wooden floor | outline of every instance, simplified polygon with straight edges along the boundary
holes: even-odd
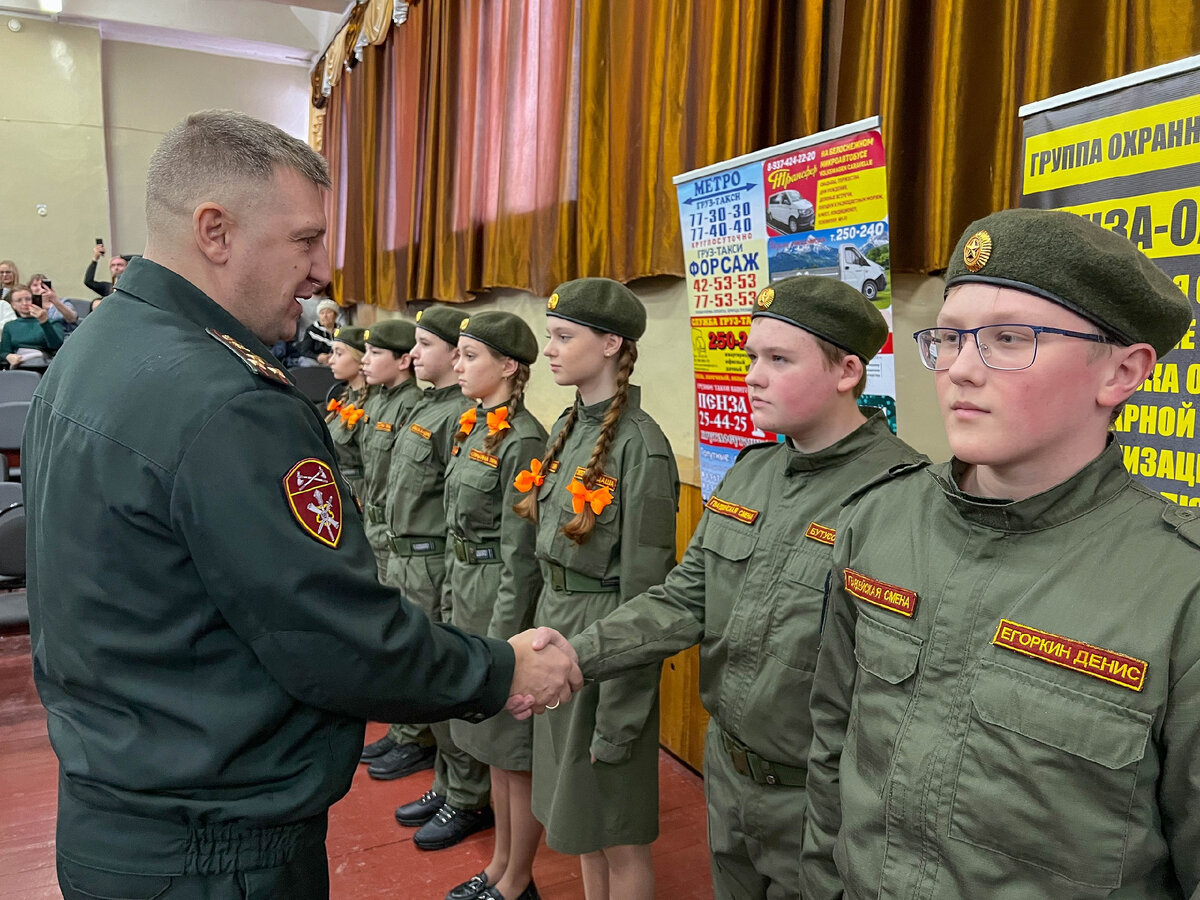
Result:
[[[328,843],[332,897],[336,900],[383,897],[439,900],[450,887],[480,871],[490,858],[491,831],[477,834],[455,848],[430,853],[417,850],[410,840],[414,830],[399,827],[391,816],[396,805],[419,796],[431,785],[430,771],[392,782],[374,782],[360,765],[350,793],[332,809]],[[54,829],[57,765],[47,737],[45,716],[32,684],[28,635],[0,635],[0,881],[2,896],[30,900],[59,897],[54,866]],[[653,846],[658,898],[712,898],[701,778],[664,752],[660,758],[660,836]],[[535,881],[544,900],[572,900],[583,897],[577,858],[557,854],[543,846],[535,863]],[[368,728],[368,741],[382,735],[384,727],[375,723]]]

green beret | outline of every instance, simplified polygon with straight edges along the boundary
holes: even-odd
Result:
[[[1128,240],[1082,217],[1068,212],[1030,209],[1012,209],[996,212],[969,225],[960,239],[948,266],[946,290],[964,283],[983,283],[1022,291],[1054,302],[1086,318],[1126,344],[1147,343],[1154,347],[1160,357],[1171,350],[1184,334],[1193,316],[1190,301],[1173,281]]]
[[[822,339],[868,362],[878,353],[886,341],[889,330],[887,322],[879,310],[857,290],[835,278],[799,275],[777,281],[759,293],[752,316],[774,318],[802,328]]]
[[[395,318],[376,322],[367,328],[364,334],[364,341],[374,346],[402,354],[410,352],[415,345],[415,326],[413,322],[403,319]]]
[[[643,304],[632,291],[618,282],[605,278],[581,278],[560,285],[547,301],[547,314],[636,341],[645,333],[647,313]]]
[[[478,340],[504,355],[530,365],[536,361],[538,353],[537,341],[530,327],[519,317],[511,313],[498,310],[488,310],[461,317],[460,334]]]
[[[365,345],[364,336],[366,329],[356,326],[342,326],[335,329],[333,339],[336,341],[344,343],[360,352],[365,352]]]
[[[427,330],[452,346],[456,346],[459,334],[459,327],[463,317],[463,312],[444,305],[434,305],[416,313],[416,327]]]

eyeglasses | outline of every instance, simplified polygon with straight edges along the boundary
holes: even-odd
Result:
[[[947,371],[953,364],[961,349],[965,335],[973,335],[981,359],[986,367],[998,370],[1012,371],[1030,368],[1036,357],[1038,335],[1053,334],[1105,344],[1116,343],[1104,335],[1084,333],[1050,327],[1008,323],[983,326],[974,329],[932,328],[915,332],[913,336],[918,346],[921,360],[928,369],[935,371]]]

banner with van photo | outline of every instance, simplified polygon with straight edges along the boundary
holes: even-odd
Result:
[[[783,438],[753,427],[744,382],[749,362],[743,350],[757,293],[771,283],[793,275],[836,278],[857,289],[881,309],[891,329],[891,283],[885,155],[877,116],[676,176],[690,308],[702,496],[707,499],[745,445]],[[859,404],[884,409],[893,432],[896,428],[895,373],[891,334],[882,351],[869,366],[867,388]]]
[[[1196,408],[1200,394],[1200,358],[1195,339],[1197,282],[1200,277],[1200,57],[1193,57],[1021,107],[1024,131],[1022,206],[1064,210],[1082,215],[1129,239],[1169,275],[1193,303],[1193,324],[1180,343],[1157,364],[1154,373],[1128,401],[1114,426],[1127,469],[1164,497],[1185,506],[1200,507],[1200,445],[1196,438]]]

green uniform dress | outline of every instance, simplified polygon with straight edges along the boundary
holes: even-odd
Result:
[[[337,462],[342,473],[359,499],[363,497],[363,467],[361,450],[357,441],[366,431],[366,416],[361,417],[352,428],[338,413],[334,413],[327,423],[335,448]],[[370,392],[370,386],[366,385],[361,389],[356,391],[346,386],[339,399],[345,404],[352,404],[358,409],[362,409]]]
[[[542,425],[523,407],[508,415],[509,432],[492,453],[482,447],[488,434],[487,413],[494,411],[478,407],[476,425],[452,457],[446,473],[445,516],[452,545],[447,576],[453,624],[466,631],[505,640],[531,626],[535,604],[543,583],[534,552],[536,536],[534,524],[515,513],[511,507],[523,497],[513,485],[517,474],[545,452],[546,432]],[[528,771],[531,766],[532,721],[500,716],[480,726],[464,721],[451,722],[453,740],[465,751],[482,764],[512,771]]]
[[[471,405],[457,384],[441,388],[427,388],[410,414],[394,446],[388,480],[388,538],[390,553],[386,582],[400,589],[409,600],[422,607],[433,621],[450,621],[450,610],[445,606],[446,552],[445,476],[461,414]],[[453,743],[449,721],[430,724],[438,748],[433,789],[457,809],[477,809],[487,805],[489,796],[488,770]],[[424,742],[426,726],[414,724],[393,725],[389,733],[399,744]]]
[[[605,484],[614,498],[598,515],[588,541],[579,546],[562,533],[562,526],[574,519],[573,496],[566,486],[581,474],[591,456],[611,400],[578,409],[577,421],[540,489],[537,552],[545,582],[534,620],[571,637],[666,577],[675,561],[675,519],[680,484],[671,446],[653,419],[640,408],[640,388],[631,387],[604,466]],[[582,854],[613,846],[651,843],[658,835],[658,693],[661,663],[657,660],[606,682],[589,684],[566,705],[535,718],[532,808],[546,828],[547,845],[562,853]],[[556,436],[564,425],[565,414],[551,432]]]
[[[360,420],[357,427],[364,429],[357,440],[363,463],[363,489],[362,500],[368,540],[376,554],[379,580],[386,579],[390,550],[387,540],[388,481],[393,447],[411,410],[423,394],[414,378],[409,378],[396,387],[373,386],[365,404],[366,415]]]
[[[663,582],[573,639],[585,677],[602,679],[700,642],[700,694],[712,718],[705,753],[705,781],[714,887],[717,898],[793,898],[798,896],[800,825],[805,806],[805,768],[811,729],[806,700],[812,686],[818,648],[824,584],[831,565],[832,541],[842,501],[881,472],[922,457],[889,432],[884,414],[874,411],[864,425],[826,449],[805,454],[786,443],[747,447],[714,491],[682,561]]]
[[[957,489],[957,462],[901,473],[868,491],[841,516],[812,709],[814,729],[803,862],[805,898],[1131,898],[1163,900],[1200,896],[1200,519],[1195,511],[1178,508],[1130,480],[1115,442],[1065,483],[1018,502],[971,497]]]
[[[139,896],[140,878],[243,878],[258,885],[276,868],[310,855],[323,875],[327,809],[350,789],[368,718],[429,720],[449,716],[481,718],[502,709],[510,688],[514,660],[510,647],[438,624],[373,576],[371,552],[321,414],[267,358],[268,351],[251,332],[188,281],[146,259],[132,260],[118,287],[65,346],[41,381],[31,406],[22,454],[28,530],[28,586],[34,674],[60,767],[56,848],[76,887],[98,896]],[[325,897],[328,882],[312,873],[297,886],[280,888],[273,896]]]

